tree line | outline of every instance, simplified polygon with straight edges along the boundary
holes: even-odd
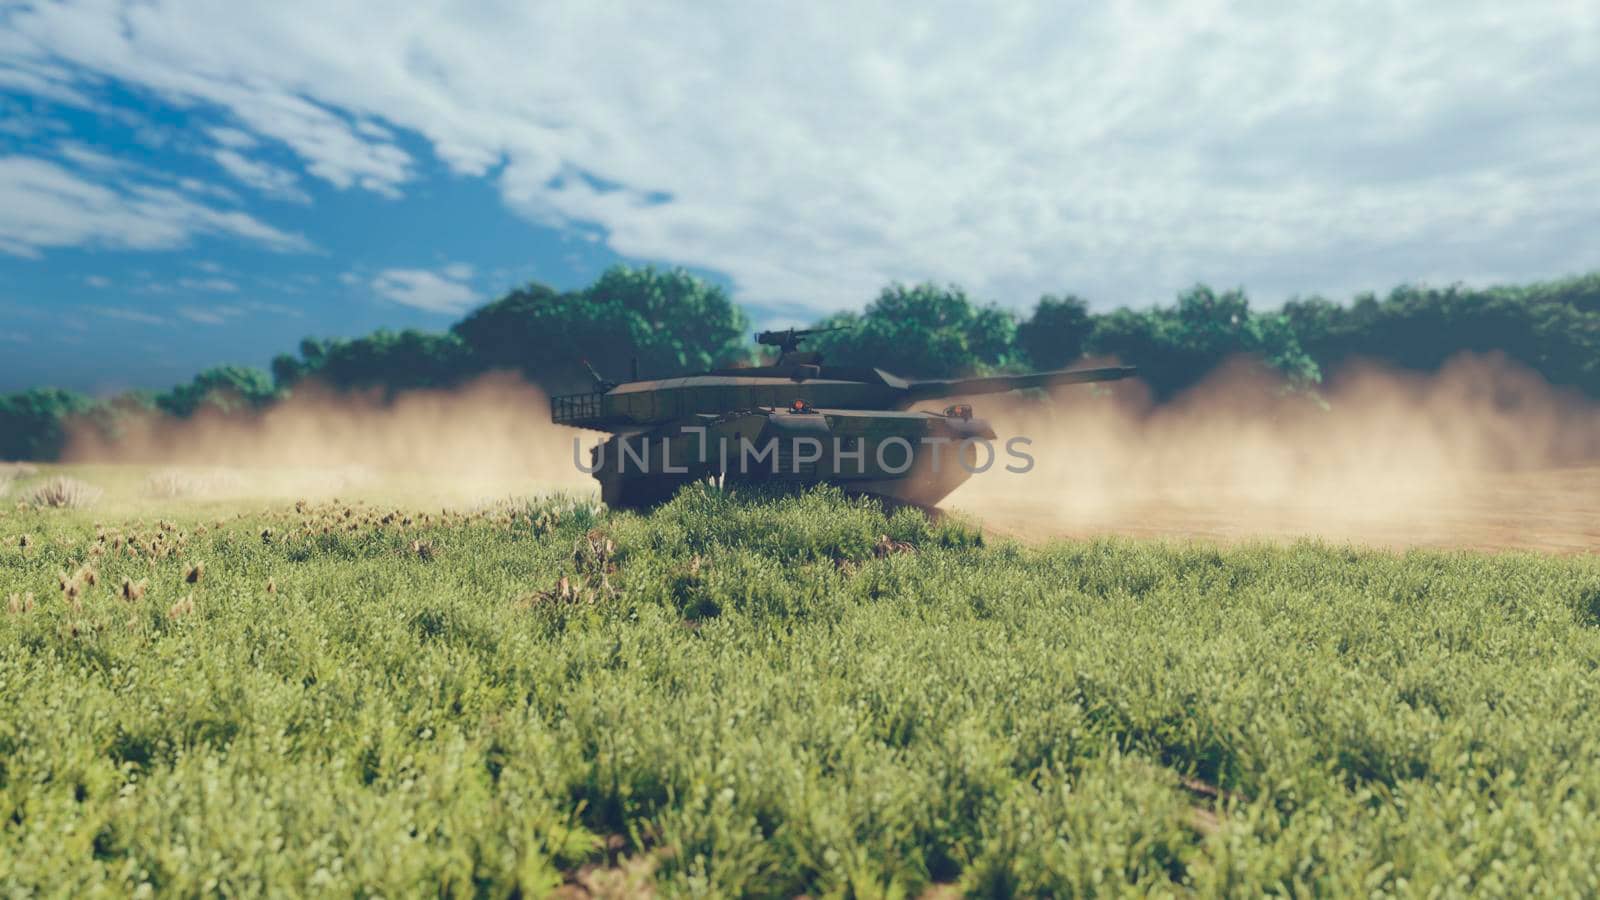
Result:
[[[1556,384],[1600,399],[1600,273],[1559,280],[1490,288],[1400,286],[1383,297],[1365,293],[1344,304],[1321,297],[1291,299],[1276,311],[1253,310],[1244,291],[1195,285],[1166,305],[1096,313],[1076,294],[1044,295],[1026,316],[974,298],[957,286],[891,284],[859,312],[838,312],[815,325],[845,328],[810,339],[830,363],[875,366],[898,374],[943,377],[1069,366],[1083,357],[1112,357],[1137,367],[1158,401],[1169,398],[1198,382],[1225,360],[1244,355],[1299,389],[1314,389],[1325,373],[1358,358],[1425,373],[1459,352],[1501,352]],[[129,417],[261,409],[311,381],[335,390],[403,390],[452,387],[491,371],[513,370],[553,394],[591,386],[590,369],[615,382],[629,378],[635,367],[648,378],[756,362],[763,358],[751,341],[748,316],[723,289],[680,270],[615,266],[585,288],[564,292],[533,282],[471,312],[444,332],[382,330],[354,339],[305,339],[296,352],[275,357],[268,372],[241,366],[218,366],[164,392],[137,391],[102,399],[48,387],[0,396],[0,458],[46,460],[59,456],[73,423],[85,423],[112,437]]]

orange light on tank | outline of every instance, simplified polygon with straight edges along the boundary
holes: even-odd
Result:
[[[965,404],[958,404],[947,407],[944,411],[944,416],[959,418],[966,420],[972,418],[972,406]]]
[[[790,404],[789,411],[792,413],[805,413],[810,412],[812,408],[809,402],[802,398],[797,398]]]

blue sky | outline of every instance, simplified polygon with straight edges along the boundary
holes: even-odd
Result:
[[[297,185],[304,198],[249,197],[249,187],[232,184],[219,168],[175,145],[205,112],[176,111],[125,97],[123,107],[152,114],[140,133],[123,123],[101,124],[64,110],[39,110],[73,129],[68,133],[83,149],[114,150],[118,163],[230,191],[225,203],[304,241],[306,245],[280,249],[226,234],[197,233],[172,248],[129,249],[92,243],[45,249],[36,256],[0,255],[5,331],[19,337],[4,344],[9,360],[0,376],[0,390],[50,383],[103,391],[130,385],[157,386],[183,380],[205,365],[234,361],[262,365],[272,353],[292,350],[304,336],[356,335],[381,327],[442,329],[459,317],[459,311],[531,278],[561,287],[578,286],[619,256],[580,231],[539,227],[511,214],[485,184],[437,170],[422,174],[402,197],[343,191],[310,181]],[[28,139],[5,135],[0,147],[27,149]],[[96,177],[95,164],[75,165],[62,153],[74,172]],[[208,195],[175,187],[180,196]]]
[[[360,335],[381,327],[442,330],[470,308],[531,279],[563,288],[582,286],[609,264],[651,262],[614,253],[594,228],[540,226],[510,212],[487,181],[455,175],[433,159],[426,144],[397,135],[417,169],[403,193],[343,190],[305,176],[290,153],[253,145],[250,160],[287,174],[269,188],[238,177],[197,147],[196,136],[227,127],[225,113],[206,107],[178,107],[135,87],[115,83],[91,88],[88,98],[126,116],[110,117],[14,90],[0,94],[4,120],[34,126],[0,131],[0,156],[45,160],[90,184],[145,185],[174,194],[170,206],[192,201],[217,210],[242,213],[284,235],[260,240],[198,225],[171,245],[127,247],[148,225],[132,219],[130,240],[110,236],[0,255],[0,350],[8,361],[0,371],[0,391],[47,384],[105,393],[129,387],[160,387],[184,380],[205,366],[234,361],[263,366],[273,353],[292,351],[303,337]]]
[[[1245,288],[1265,306],[1295,294],[1349,295],[1411,281],[1486,283],[1556,277],[1600,268],[1600,6],[1588,3],[1375,2],[1303,12],[1268,2],[961,4],[753,4],[415,3],[397,7],[329,0],[227,5],[197,0],[0,2],[0,391],[48,383],[100,392],[173,383],[220,361],[261,365],[305,336],[356,335],[381,326],[444,328],[464,310],[528,279],[573,288],[617,260],[683,265],[727,285],[760,321],[781,324],[861,304],[889,280],[958,282],[979,296],[1023,310],[1043,292],[1077,291],[1101,307],[1162,301],[1194,281]]]

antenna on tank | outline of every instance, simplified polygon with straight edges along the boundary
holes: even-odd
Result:
[[[597,390],[603,393],[608,392],[616,386],[615,383],[608,381],[602,377],[590,363],[587,358],[581,358],[580,361],[596,384]]]

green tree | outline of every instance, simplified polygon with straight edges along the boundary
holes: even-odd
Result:
[[[748,320],[723,289],[680,270],[616,266],[607,270],[594,285],[580,291],[560,293],[542,284],[530,284],[469,314],[451,330],[470,350],[477,365],[487,369],[513,369],[551,390],[572,390],[590,385],[582,360],[587,359],[604,376],[617,382],[626,378],[635,359],[645,377],[673,375],[709,368],[747,357]]]
[[[1086,348],[1095,355],[1110,355],[1139,368],[1141,378],[1151,386],[1158,399],[1165,399],[1195,384],[1232,356],[1252,357],[1297,387],[1309,387],[1321,381],[1320,370],[1315,360],[1300,346],[1289,319],[1282,314],[1253,314],[1244,291],[1236,290],[1219,294],[1202,284],[1179,295],[1177,305],[1138,311],[1122,309],[1097,318]]]
[[[341,390],[380,388],[390,391],[450,386],[480,371],[474,362],[470,349],[456,336],[408,329],[399,332],[381,329],[367,336],[351,339],[305,339],[299,344],[300,357],[284,354],[274,357],[271,365],[273,382],[280,393],[307,379]]]
[[[95,405],[92,399],[76,392],[53,388],[37,388],[26,391],[0,396],[0,458],[11,460],[49,460],[57,458],[65,446],[71,419],[91,412]]]
[[[960,287],[923,284],[911,287],[895,284],[885,288],[863,313],[840,312],[818,323],[818,327],[846,327],[845,331],[816,335],[806,347],[823,352],[829,364],[879,367],[900,374],[927,377],[948,377],[993,371],[1017,360],[1015,316],[993,304],[977,305]]]
[[[605,271],[597,282],[583,293],[597,307],[617,306],[641,318],[650,330],[649,362],[668,371],[700,370],[748,356],[749,320],[741,308],[734,304],[725,290],[679,269],[667,270],[614,266]]]
[[[1018,346],[1034,367],[1048,369],[1061,368],[1082,357],[1086,343],[1095,328],[1086,300],[1069,294],[1063,297],[1048,295],[1041,297],[1031,317],[1018,325],[1016,337]]]
[[[255,409],[263,407],[276,398],[276,391],[271,378],[264,372],[255,368],[227,365],[204,370],[189,383],[177,386],[155,397],[155,406],[166,413],[181,418],[188,418],[204,408],[227,413],[243,409]]]
[[[1471,289],[1458,285],[1441,288],[1408,285],[1397,287],[1384,299],[1365,293],[1347,307],[1318,297],[1289,301],[1283,311],[1305,349],[1331,370],[1355,359],[1375,360],[1404,369],[1433,372],[1452,356],[1464,352],[1499,352],[1533,369],[1555,384],[1579,388],[1593,396],[1600,396],[1600,276],[1596,275],[1530,285]]]
[[[322,368],[326,360],[326,351],[331,342],[308,337],[301,340],[298,348],[299,356],[292,354],[278,354],[271,362],[271,372],[275,385],[280,392],[285,392],[304,379],[315,376]]]
[[[390,391],[451,386],[478,372],[470,350],[456,335],[424,332],[412,329],[397,332],[382,328],[368,336],[346,340],[307,341],[302,343],[303,376],[313,376],[320,382],[341,390],[378,387]]]

